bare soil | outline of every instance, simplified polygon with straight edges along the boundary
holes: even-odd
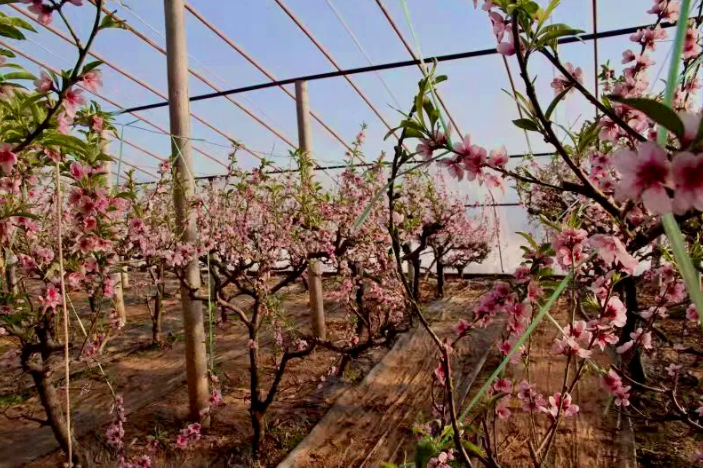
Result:
[[[277,468],[350,467],[376,467],[385,462],[400,464],[414,459],[417,438],[413,431],[414,424],[432,419],[432,373],[438,362],[436,346],[424,329],[417,328],[398,340],[394,347],[362,382],[342,395],[326,415],[299,446],[280,464]],[[433,328],[441,337],[451,333],[451,328],[480,294],[487,289],[486,283],[469,286],[453,282],[448,295],[450,299],[433,302],[426,310],[426,316],[432,323]],[[482,361],[491,350],[492,343],[497,337],[498,327],[493,327],[465,342],[454,352],[460,355],[459,363],[453,371],[458,395],[466,395],[474,376],[474,369],[482,367]]]
[[[415,329],[399,338],[392,351],[377,349],[354,361],[341,378],[329,374],[339,360],[331,352],[317,351],[308,359],[293,362],[269,415],[261,466],[302,467],[377,467],[383,463],[413,461],[417,438],[412,430],[415,423],[432,420],[431,377],[438,355],[425,332]],[[100,359],[114,389],[124,396],[127,416],[126,439],[131,455],[145,454],[148,436],[162,441],[162,449],[154,455],[155,466],[206,466],[226,468],[250,466],[250,439],[247,340],[244,328],[233,318],[215,328],[215,356],[225,404],[214,412],[212,427],[204,430],[202,439],[186,450],[174,449],[175,436],[185,425],[186,393],[180,308],[175,281],[169,281],[164,322],[165,346],[151,346],[151,325],[146,307],[134,290],[125,292],[129,324],[107,344]],[[608,403],[597,376],[587,372],[573,393],[574,402],[582,408],[577,417],[564,420],[545,466],[597,468],[623,467],[634,461],[635,446],[640,467],[688,467],[696,442],[688,429],[676,423],[653,427],[633,419],[634,434],[628,420],[611,411],[603,412]],[[49,428],[20,416],[44,416],[29,380],[17,368],[0,374],[0,467],[60,467],[64,459]],[[93,362],[75,364],[71,383],[74,426],[82,446],[90,453],[90,466],[115,467],[114,457],[103,441],[105,428],[111,419],[112,398],[104,378]],[[500,361],[496,347],[499,338],[497,326],[465,342],[457,352],[462,356],[454,369],[459,395],[466,404]],[[448,334],[458,318],[469,316],[473,303],[492,284],[481,280],[449,280],[445,300],[430,303],[426,313],[440,335]],[[533,334],[529,375],[542,394],[549,395],[562,389],[564,361],[549,354],[558,331],[546,319]],[[508,421],[496,421],[497,447],[504,468],[532,466],[525,440],[517,435],[527,433],[530,416],[516,411]],[[298,283],[284,290],[282,305],[296,328],[308,329],[308,294]],[[335,301],[325,301],[330,334],[344,327],[345,315]],[[651,379],[656,380],[662,372],[661,361],[673,356],[649,356],[644,362]],[[85,321],[91,315],[85,298],[75,297],[78,313]],[[568,301],[559,301],[552,314],[564,324]],[[528,370],[511,365],[507,376],[519,382]],[[422,293],[424,303],[433,301],[433,284],[423,284]],[[544,423],[537,423],[536,431],[544,431]],[[0,341],[0,353],[9,345]],[[609,364],[604,355],[599,365]]]
[[[128,324],[105,348],[100,360],[113,388],[124,397],[127,420],[125,431],[131,454],[144,454],[148,435],[161,439],[164,449],[154,457],[159,466],[201,466],[216,463],[220,466],[248,460],[250,449],[247,445],[251,435],[247,408],[248,390],[248,338],[242,325],[233,317],[216,327],[215,350],[216,362],[225,405],[215,410],[213,425],[193,447],[186,450],[173,450],[172,445],[178,432],[188,424],[185,420],[187,396],[181,332],[180,303],[176,294],[165,301],[164,333],[166,345],[162,347],[151,346],[151,323],[144,301],[130,291],[125,291]],[[378,349],[355,361],[341,379],[329,375],[331,368],[339,363],[337,356],[327,351],[317,351],[309,358],[292,362],[268,418],[268,436],[265,443],[264,464],[274,463],[284,456],[312,427],[343,388],[361,379],[385,353],[386,349]],[[28,466],[33,467],[62,466],[62,456],[50,428],[21,417],[28,415],[41,419],[43,411],[28,379],[16,368],[0,376],[0,387],[4,393],[0,423],[0,467]],[[112,396],[103,376],[95,364],[82,363],[75,366],[71,382],[73,425],[81,444],[91,455],[91,463],[97,466],[113,466],[114,462],[104,443],[104,428],[111,420]],[[299,283],[284,290],[282,306],[297,329],[308,330],[308,294]],[[346,318],[335,301],[325,301],[330,335],[342,328]],[[90,313],[86,303],[81,303],[81,298],[72,298],[84,321]],[[166,290],[176,293],[176,281],[170,281]],[[273,338],[269,336],[263,339],[262,345],[269,343]]]

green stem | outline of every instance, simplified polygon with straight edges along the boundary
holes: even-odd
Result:
[[[688,292],[698,311],[700,325],[703,330],[703,295],[700,289],[699,276],[687,251],[684,239],[678,224],[671,212],[662,216],[662,223],[666,234],[671,244],[673,253],[680,272],[684,280]],[[668,107],[672,107],[675,95],[684,41],[688,25],[688,19],[691,6],[691,0],[682,0],[681,11],[677,26],[675,40],[663,103]],[[662,146],[666,146],[667,140],[667,129],[660,125],[658,136],[658,143]]]

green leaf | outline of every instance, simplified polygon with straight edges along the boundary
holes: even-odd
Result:
[[[683,123],[676,113],[669,107],[662,103],[655,100],[643,98],[626,98],[612,94],[609,99],[626,105],[642,112],[650,119],[675,134],[680,140],[684,134],[684,127]]]
[[[558,104],[566,95],[571,89],[572,88],[568,87],[558,94],[550,104],[545,114],[545,117],[548,121],[556,108]]]
[[[391,129],[387,132],[383,139],[385,140],[387,139],[394,134],[395,131],[401,128],[400,126]]]
[[[697,146],[702,140],[703,142],[703,119],[701,119],[697,133],[693,141],[692,141],[690,146],[693,147]]]
[[[90,71],[100,66],[105,63],[101,60],[97,60],[87,64],[83,67],[82,72],[81,74],[84,75]]]
[[[3,56],[11,58],[16,58],[16,55],[12,51],[5,49],[0,49],[0,56]]]
[[[111,14],[107,14],[103,19],[99,27],[100,30],[105,29],[113,28],[120,29],[127,29],[126,21],[122,20],[116,20]]]
[[[21,18],[17,17],[9,17],[9,25],[24,29],[33,32],[37,32],[35,28],[28,22]]]
[[[53,132],[47,132],[46,136],[42,138],[42,143],[46,146],[57,146],[65,150],[73,151],[81,155],[85,155],[87,151],[86,143],[74,136],[61,134],[55,131]]]
[[[37,80],[36,76],[26,71],[19,71],[15,72],[12,72],[1,75],[4,80]]]
[[[565,24],[554,24],[545,27],[535,43],[535,47],[541,47],[545,45],[556,45],[555,42],[559,37],[574,36],[583,33],[583,30],[573,28]]]
[[[539,31],[545,22],[550,16],[553,11],[559,4],[562,0],[551,0],[548,6],[543,10],[538,11],[537,15],[538,23],[535,31]]]
[[[539,128],[536,123],[531,120],[523,118],[519,119],[513,120],[513,123],[518,127],[525,130],[539,132]]]
[[[5,24],[0,24],[0,36],[6,37],[19,40],[27,39],[22,32],[16,27]]]
[[[531,234],[522,231],[518,231],[517,234],[526,239],[531,246],[535,249],[539,248],[538,247],[538,245],[536,242],[533,238]]]

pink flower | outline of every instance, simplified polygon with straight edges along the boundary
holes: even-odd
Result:
[[[619,150],[614,156],[614,164],[621,175],[621,181],[616,191],[616,197],[620,200],[630,199],[637,200],[641,197],[645,207],[654,214],[661,215],[672,211],[672,203],[665,189],[671,185],[671,165],[664,150],[655,143],[648,141],[640,144],[637,153],[626,149]]]
[[[509,157],[507,153],[507,149],[503,146],[496,150],[491,150],[489,157],[488,164],[494,167],[502,168],[506,165],[509,160]]]
[[[698,29],[691,27],[687,30],[683,47],[683,52],[682,57],[686,60],[693,59],[697,57],[701,52],[701,48],[698,44],[699,36]]]
[[[92,70],[85,74],[82,78],[81,84],[89,91],[93,92],[97,92],[103,85],[101,72],[98,70]]]
[[[187,447],[188,445],[188,439],[186,436],[182,435],[178,435],[176,439],[176,444],[177,448],[183,449]]]
[[[4,144],[0,144],[0,167],[5,174],[10,174],[18,160],[17,155],[12,151],[13,147],[12,145],[6,143]]]
[[[571,79],[562,75],[555,78],[550,86],[554,89],[555,95],[558,95],[565,90],[573,87]],[[579,83],[583,84],[583,70],[579,67],[574,68],[574,66],[570,63],[566,63],[564,67],[572,78]],[[569,93],[573,92],[572,88]]]
[[[643,333],[643,328],[637,328],[636,332],[630,333],[630,337],[635,341],[639,341],[643,348],[649,350],[653,348],[652,341],[652,337],[650,332]]]
[[[438,381],[442,386],[446,385],[446,376],[445,369],[443,365],[442,361],[440,361],[434,371],[434,374]]]
[[[579,406],[572,403],[572,399],[569,393],[565,393],[562,399],[562,394],[558,392],[548,398],[549,405],[541,410],[555,419],[559,413],[562,417],[569,417],[579,413]]]
[[[581,347],[577,340],[573,337],[565,337],[563,338],[555,340],[555,345],[556,350],[559,354],[563,354],[567,356],[572,355],[570,356],[576,355],[584,359],[590,357],[593,352],[585,348]]]
[[[604,262],[607,266],[611,266],[619,262],[630,275],[637,266],[639,262],[627,252],[621,241],[617,237],[600,234],[595,234],[588,241],[591,246],[597,250],[598,255]]]
[[[483,5],[482,6],[482,10],[486,11],[490,11],[492,8],[496,6],[496,4],[491,0],[485,0]],[[474,5],[476,6],[478,0],[474,0]]]
[[[49,25],[52,21],[52,14],[53,10],[51,6],[46,4],[43,4],[41,0],[32,0],[32,5],[27,9],[37,15],[37,19],[40,24],[45,25]],[[30,2],[24,1],[22,3],[28,3]]]
[[[589,234],[585,230],[568,227],[564,227],[561,232],[557,235],[552,244],[556,254],[557,259],[562,267],[567,268],[578,263],[585,258],[583,251],[583,243]]]
[[[77,111],[79,107],[86,103],[86,99],[82,95],[83,91],[79,89],[70,88],[65,92],[64,103],[63,101],[64,109],[65,113],[71,118],[75,117]]]
[[[629,49],[622,53],[623,58],[622,60],[622,64],[626,64],[635,60],[637,56]]]
[[[79,180],[81,179],[87,174],[83,167],[80,163],[76,162],[72,162],[70,166],[70,172],[74,179]]]
[[[668,375],[673,377],[677,375],[680,371],[682,369],[682,365],[672,363],[664,369],[667,371]]]
[[[431,159],[434,150],[446,144],[448,140],[446,135],[442,132],[438,130],[435,130],[432,140],[425,139],[421,139],[419,144],[417,146],[416,151],[427,160]],[[450,126],[447,133],[451,133],[451,128]]]
[[[503,404],[498,404],[495,409],[495,413],[498,418],[501,419],[505,420],[510,418],[511,414],[511,412],[508,408],[508,407]]]
[[[103,118],[97,115],[93,115],[91,118],[91,129],[97,133],[98,133],[102,132],[103,128],[104,122]]]
[[[692,208],[703,212],[703,158],[690,152],[683,152],[678,154],[674,157],[673,164],[673,177],[675,185],[675,191],[673,205],[673,209],[676,214],[683,214]]]
[[[453,147],[453,151],[459,155],[466,157],[471,154],[471,138],[470,134],[466,134],[459,142],[455,143]]]
[[[468,321],[462,318],[457,323],[454,327],[454,330],[459,336],[463,335],[466,331],[470,329],[470,325]]]
[[[459,160],[451,159],[441,160],[440,164],[446,167],[450,175],[460,181],[464,180],[464,169],[461,162]]]
[[[487,158],[487,153],[485,149],[477,145],[472,145],[468,154],[463,159],[464,166],[467,172],[467,179],[472,182],[477,177],[481,178],[483,174],[482,168],[485,166]]]
[[[513,43],[510,39],[506,42],[500,42],[497,47],[497,51],[504,56],[511,56],[515,54],[515,48]],[[512,38],[512,34],[509,33],[507,37]]]
[[[699,113],[682,112],[678,114],[679,118],[680,118],[684,125],[684,132],[683,139],[682,143],[686,144],[690,144],[694,140],[697,135],[701,122],[701,114]]]
[[[40,77],[36,80],[34,82],[35,87],[37,92],[42,93],[46,93],[53,89],[53,81],[50,75],[44,71],[41,71]]]
[[[513,384],[511,380],[506,378],[501,378],[496,380],[493,386],[494,390],[501,393],[508,394],[512,393]]]
[[[53,285],[49,285],[44,291],[44,295],[39,299],[46,309],[58,307],[62,302],[62,297],[59,290]]]
[[[616,347],[616,353],[621,354],[622,354],[631,349],[635,342],[632,340],[625,342],[623,345]]]
[[[217,389],[216,389],[214,390],[213,390],[209,399],[210,403],[216,406],[224,405],[224,401],[222,397],[221,391]]]
[[[692,303],[687,307],[686,312],[686,316],[689,321],[698,322],[699,320],[699,315],[696,306]]]
[[[601,318],[604,322],[605,325],[610,325],[620,328],[625,325],[627,318],[627,312],[625,306],[618,297],[614,296],[609,299]]]
[[[59,133],[66,134],[70,133],[70,128],[73,123],[73,116],[68,115],[66,112],[61,112],[57,117],[57,130]]]

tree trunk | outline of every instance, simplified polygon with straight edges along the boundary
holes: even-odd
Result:
[[[59,394],[53,383],[53,375],[49,361],[55,350],[63,347],[52,341],[51,319],[46,318],[44,322],[36,327],[37,336],[39,340],[38,346],[30,344],[31,348],[23,348],[21,359],[23,370],[29,373],[33,380],[46,415],[48,424],[51,428],[59,445],[64,452],[68,453],[69,439],[69,432]],[[72,448],[73,457],[72,461],[74,465],[82,464],[83,456],[74,438]],[[39,353],[40,363],[32,362],[32,356]]]
[[[442,248],[438,248],[436,252],[436,263],[437,285],[437,297],[444,297],[444,266],[442,257],[444,253]]]
[[[418,302],[419,298],[419,294],[420,272],[421,261],[418,254],[418,256],[412,259],[413,269],[413,276],[412,289],[413,299]]]
[[[19,278],[17,272],[17,264],[16,262],[6,266],[6,276],[8,288],[8,292],[14,295],[19,294]]]
[[[625,298],[625,303],[627,310],[627,320],[625,325],[622,330],[618,345],[621,345],[631,339],[630,334],[636,331],[639,320],[637,313],[638,309],[637,290],[636,283],[633,277],[628,276],[621,281],[622,288]],[[646,383],[646,375],[643,366],[639,349],[635,349],[627,367],[635,380],[642,383]]]
[[[60,397],[56,388],[51,381],[51,372],[43,370],[29,371],[33,379],[42,405],[45,411],[48,422],[62,450],[67,453],[68,451],[68,429],[65,423],[66,422],[60,401]],[[82,457],[74,440],[72,445],[73,459],[74,464],[81,464]]]
[[[262,404],[259,384],[258,361],[258,347],[256,326],[259,306],[257,302],[254,306],[255,310],[252,319],[252,325],[249,331],[249,336],[250,340],[249,344],[250,372],[250,414],[253,431],[252,450],[252,456],[254,461],[258,461],[260,456],[260,448],[264,435],[264,413],[260,408]]]
[[[250,413],[253,431],[252,448],[252,457],[255,463],[259,461],[261,453],[261,443],[265,436],[265,432],[264,415],[251,408]]]
[[[157,286],[157,291],[155,297],[155,301],[154,314],[152,326],[152,338],[154,344],[161,344],[162,323],[162,319],[163,311],[162,312],[163,305],[162,303],[163,299],[161,290],[159,286]]]

